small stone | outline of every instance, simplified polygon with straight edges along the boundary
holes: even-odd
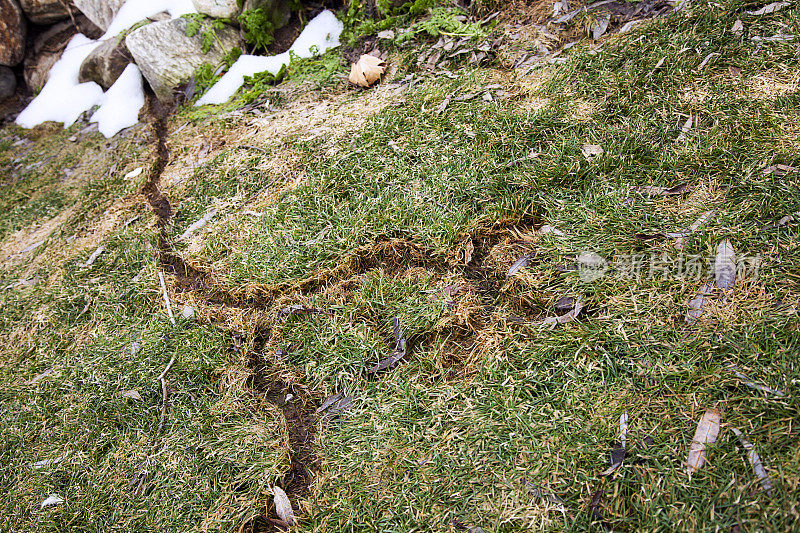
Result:
[[[190,319],[194,318],[195,314],[193,308],[187,305],[183,305],[185,306],[182,309],[181,314],[184,319]]]

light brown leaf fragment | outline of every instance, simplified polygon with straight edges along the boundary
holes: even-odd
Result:
[[[39,374],[30,380],[25,383],[27,385],[31,385],[35,384],[41,380],[42,379],[52,374],[54,370],[52,367],[44,372]]]
[[[468,239],[465,246],[464,253],[464,264],[467,265],[472,261],[474,250],[474,245],[472,239]]]
[[[778,176],[782,176],[791,172],[800,170],[800,168],[790,166],[782,164],[776,164],[768,167],[764,169],[762,173],[764,176],[768,176],[774,173]]]
[[[684,183],[673,187],[643,186],[632,187],[630,191],[640,193],[649,196],[671,196],[683,194],[692,190],[692,189],[688,184]]]
[[[750,15],[759,16],[773,13],[791,4],[789,1],[782,1],[778,2],[771,3],[757,10],[751,11],[746,11]]]
[[[741,20],[737,19],[731,29],[731,32],[737,35],[741,35],[743,31],[743,24]]]
[[[142,398],[139,392],[135,390],[127,390],[120,392],[120,396],[138,401],[142,401]]]
[[[592,30],[592,34],[593,40],[598,40],[602,35],[606,33],[608,27],[611,20],[611,13],[607,13],[600,16],[597,20],[595,25]]]
[[[595,157],[602,155],[604,151],[601,145],[595,145],[585,144],[581,146],[581,152],[586,158],[590,160]]]
[[[681,132],[676,139],[675,142],[678,143],[682,142],[686,137],[686,136],[692,128],[694,121],[694,117],[690,115],[690,116],[686,121],[683,126]]]
[[[451,100],[452,94],[449,95],[448,94],[436,109],[436,115],[440,115],[445,111],[449,104]]]
[[[369,87],[378,81],[386,69],[386,63],[379,58],[366,54],[361,56],[359,60],[351,66],[351,72],[349,77],[349,81],[354,84],[363,87]]]
[[[785,393],[781,391],[753,381],[745,374],[739,371],[737,367],[733,365],[729,366],[734,375],[746,386],[754,390],[757,390],[780,397],[785,397]]]
[[[507,272],[506,279],[510,278],[516,274],[523,268],[527,266],[531,260],[535,257],[535,253],[531,252],[523,256],[516,261],[512,265]]]
[[[755,474],[765,492],[770,496],[773,488],[771,481],[760,457],[754,448],[752,444],[745,439],[741,431],[736,428],[731,428],[742,446],[747,452],[747,456],[748,460],[752,466]]]
[[[647,77],[651,77],[655,72],[658,69],[664,64],[666,58],[662,57],[648,74]]]
[[[284,490],[276,486],[273,489],[276,512],[280,518],[282,520],[291,526],[295,524],[295,521],[290,501]]]
[[[732,245],[728,239],[724,239],[718,246],[715,262],[715,281],[718,288],[724,291],[732,288],[736,280],[736,256]]]
[[[565,234],[560,230],[551,225],[545,224],[539,228],[536,232],[543,235],[549,234],[553,234],[559,236],[565,236]]]
[[[708,221],[710,217],[714,215],[715,211],[713,210],[709,210],[699,217],[689,228],[691,232],[695,232]]]
[[[547,317],[543,322],[544,325],[550,325],[552,330],[558,324],[563,324],[575,321],[583,308],[582,300],[578,298],[575,303],[573,309],[569,312],[563,315],[554,317]]]
[[[721,414],[717,409],[712,408],[707,410],[699,422],[692,440],[687,458],[687,472],[690,477],[702,467],[707,458],[707,446],[715,443],[720,432]]]
[[[690,309],[687,313],[685,320],[687,324],[691,325],[695,323],[698,318],[702,315],[702,308],[711,294],[713,289],[709,283],[703,285],[697,295],[687,303]]]

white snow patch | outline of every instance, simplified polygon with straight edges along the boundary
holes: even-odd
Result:
[[[94,82],[78,83],[78,76],[80,67],[85,58],[95,49],[99,42],[90,39],[81,34],[77,34],[70,41],[62,56],[51,68],[48,81],[38,96],[17,116],[16,123],[24,128],[32,128],[47,121],[63,122],[65,128],[72,125],[80,115],[98,103],[103,93],[102,88]]]
[[[142,77],[140,70],[135,64],[130,63],[117,80],[102,97],[101,106],[93,115],[90,122],[97,122],[99,131],[108,139],[123,129],[137,124],[140,109],[144,106],[145,100]]]
[[[326,10],[311,20],[293,44],[289,51],[273,56],[262,56],[242,55],[229,70],[195,105],[218,104],[226,102],[241,86],[244,82],[244,77],[263,72],[268,72],[274,75],[280,71],[281,67],[288,64],[291,59],[291,53],[301,58],[308,58],[339,46],[339,38],[343,29],[343,23],[337,19],[331,11]]]
[[[110,24],[106,32],[101,38],[103,40],[113,37],[137,23],[147,18],[166,11],[173,18],[192,13],[197,13],[191,0],[128,0],[120,9]]]

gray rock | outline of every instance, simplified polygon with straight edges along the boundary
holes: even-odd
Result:
[[[207,63],[216,65],[220,63],[225,54],[234,48],[243,46],[239,33],[235,28],[227,26],[222,30],[216,32],[216,37],[211,40],[211,47],[207,53],[203,53],[203,33],[210,30],[208,25],[204,25],[197,34],[191,37],[186,36],[187,19],[178,18],[172,20],[155,22],[132,31],[126,38],[126,45],[153,90],[160,100],[167,102],[174,100],[173,89],[190,79],[200,66]]]
[[[269,15],[275,29],[281,28],[287,24],[291,17],[291,9],[288,1],[284,0],[245,0],[242,11],[247,11],[261,8]]]
[[[88,55],[81,65],[78,78],[81,83],[94,81],[106,90],[112,86],[132,60],[123,40],[116,37],[112,37],[101,44]]]
[[[0,0],[0,65],[11,66],[15,66],[23,61],[25,54],[25,44],[27,32],[27,25],[21,8],[16,0]]]
[[[125,0],[73,0],[76,7],[95,24],[104,31],[107,29],[114,17],[125,2]]]
[[[14,94],[16,90],[17,84],[15,76],[13,72],[10,68],[4,66],[0,66],[0,103]]]
[[[21,7],[29,20],[37,24],[48,24],[69,18],[69,13],[68,8],[73,8],[71,0],[65,2],[61,0],[20,0]]]
[[[69,20],[57,23],[38,35],[26,53],[23,76],[28,88],[35,92],[41,89],[48,79],[50,69],[59,58],[71,38],[78,32],[82,33],[90,38],[98,38],[103,32],[81,14],[74,16],[75,25]]]
[[[240,13],[239,0],[192,0],[195,8],[198,12],[216,18],[234,18]]]

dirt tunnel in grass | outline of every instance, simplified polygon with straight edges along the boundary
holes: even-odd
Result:
[[[168,231],[174,212],[169,199],[159,188],[161,175],[170,163],[167,122],[170,110],[151,97],[147,110],[152,131],[155,159],[141,192],[153,210],[158,231],[158,269],[174,276],[174,290],[187,293],[224,314],[232,310],[246,314],[269,312],[279,301],[323,294],[332,287],[351,292],[356,291],[363,275],[380,270],[381,275],[404,276],[414,269],[425,271],[439,277],[454,276],[468,284],[476,298],[470,302],[471,326],[449,324],[445,328],[408,335],[409,351],[436,352],[450,379],[456,379],[465,374],[470,363],[483,348],[481,334],[490,332],[494,327],[490,316],[494,306],[509,299],[503,290],[507,280],[497,270],[493,254],[499,246],[530,247],[532,243],[513,239],[512,229],[519,233],[532,231],[542,222],[538,216],[531,215],[476,225],[452,250],[436,251],[414,241],[411,235],[389,233],[377,236],[370,242],[349,252],[332,268],[309,273],[304,279],[284,281],[272,286],[252,286],[228,289],[210,272],[189,264],[171,247]],[[281,378],[264,357],[268,335],[262,334],[266,329],[255,327],[253,349],[246,357],[250,375],[248,385],[259,402],[268,402],[281,410],[286,423],[289,467],[276,482],[287,494],[296,512],[300,510],[299,502],[311,496],[315,479],[320,470],[320,458],[315,444],[319,421],[317,408],[323,402],[300,383],[294,385]],[[269,510],[242,524],[242,530],[251,532],[278,531],[282,528],[270,503],[262,500],[260,508]],[[463,251],[464,243],[469,243],[470,252]],[[391,339],[387,339],[387,352],[391,346]],[[365,370],[372,362],[364,361]],[[381,380],[382,373],[372,377]]]

